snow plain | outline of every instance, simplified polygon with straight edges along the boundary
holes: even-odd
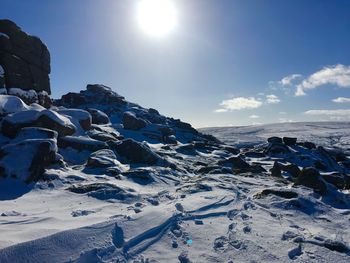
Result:
[[[26,186],[15,180],[7,179],[0,186],[0,262],[135,262],[182,262],[339,262],[350,262],[350,207],[349,190],[340,191],[329,185],[330,195],[322,196],[305,187],[295,187],[290,183],[263,175],[219,174],[200,175],[184,171],[181,175],[165,169],[155,174],[154,183],[144,184],[96,173],[77,165],[64,169],[53,169],[46,172],[54,179]],[[267,138],[273,136],[295,136],[302,140],[308,140],[324,146],[342,149],[347,153],[350,149],[350,123],[288,123],[246,127],[211,128],[200,131],[212,134],[229,145],[244,147],[265,143]],[[104,198],[106,191],[97,197],[66,191],[69,187],[80,182],[90,184],[103,182],[118,187],[129,198]],[[214,153],[198,153],[202,157],[210,159]],[[267,159],[263,167],[270,169],[273,162]],[[263,194],[265,189],[276,190],[276,194]],[[72,158],[82,158],[71,152]],[[184,154],[182,158],[196,158]],[[149,145],[156,148],[161,145]]]

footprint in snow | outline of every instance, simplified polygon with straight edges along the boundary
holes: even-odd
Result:
[[[296,248],[292,249],[288,252],[288,256],[291,260],[295,260],[296,259],[301,255],[303,254],[302,250],[302,246],[300,243]]]
[[[112,232],[112,241],[115,246],[115,247],[120,248],[124,245],[124,236],[123,229],[116,224],[118,223],[115,223],[115,226]]]

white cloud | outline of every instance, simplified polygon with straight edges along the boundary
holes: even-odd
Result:
[[[253,114],[254,115],[250,115],[249,118],[253,119],[257,119],[261,117],[260,116]]]
[[[295,122],[291,119],[283,118],[279,118],[279,122],[282,123],[288,123]]]
[[[350,103],[350,98],[340,97],[337,98],[332,100],[333,102],[338,103]]]
[[[261,107],[263,104],[262,102],[258,100],[253,97],[246,98],[244,97],[238,97],[222,101],[220,104],[220,108],[214,111],[218,113],[231,111],[238,110],[249,109],[253,109]]]
[[[320,115],[331,116],[349,116],[350,114],[350,109],[338,109],[336,110],[310,110],[305,112],[306,115],[317,115],[322,116]]]
[[[280,82],[281,85],[284,86],[291,86],[293,81],[296,79],[300,78],[301,77],[303,76],[299,74],[292,74],[290,75],[289,75],[283,78],[282,79]]]
[[[350,66],[346,66],[339,64],[337,65],[324,67],[323,69],[314,73],[304,80],[298,85],[297,84],[297,89],[295,95],[300,96],[306,95],[306,90],[314,89],[318,87],[323,85],[330,84],[335,85],[341,87],[350,87]]]
[[[287,113],[287,112],[282,111],[280,112],[279,113],[279,114],[284,115],[288,114]]]
[[[268,95],[266,95],[266,103],[269,104],[276,104],[280,102],[280,100],[276,95],[272,94]]]

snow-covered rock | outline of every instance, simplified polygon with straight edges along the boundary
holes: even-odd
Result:
[[[3,146],[0,150],[0,167],[1,177],[16,178],[27,183],[40,180],[45,168],[56,161],[57,146],[55,139],[27,139],[19,142]]]
[[[27,110],[29,109],[28,105],[27,105],[19,98],[15,96],[9,95],[0,95],[0,115],[6,115],[22,111]]]

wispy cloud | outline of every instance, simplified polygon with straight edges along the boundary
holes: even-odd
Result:
[[[314,89],[318,87],[323,85],[330,84],[335,85],[341,87],[350,87],[350,66],[347,66],[339,64],[337,65],[324,67],[323,69],[314,73],[304,80],[298,85],[297,84],[297,89],[295,95],[300,96],[306,95],[306,91],[309,90]]]
[[[311,115],[316,116],[314,115],[323,116],[350,116],[350,109],[342,109],[330,110],[326,110],[320,109],[322,110],[309,110],[303,113],[307,115]]]
[[[298,79],[299,78],[303,76],[300,74],[292,74],[290,75],[289,75],[281,79],[279,82],[282,86],[291,86],[294,80]]]
[[[272,94],[268,95],[266,97],[266,103],[269,104],[276,104],[280,102],[280,100],[276,95]]]
[[[252,119],[256,119],[260,118],[260,116],[253,114],[254,115],[250,115],[249,118]]]
[[[258,108],[262,106],[264,104],[260,101],[253,97],[247,97],[249,98],[243,97],[238,97],[227,100],[223,100],[220,104],[220,108],[214,111],[218,113],[233,111],[237,110],[252,109]]]
[[[350,98],[340,97],[337,98],[332,100],[333,102],[338,103],[350,103]]]

